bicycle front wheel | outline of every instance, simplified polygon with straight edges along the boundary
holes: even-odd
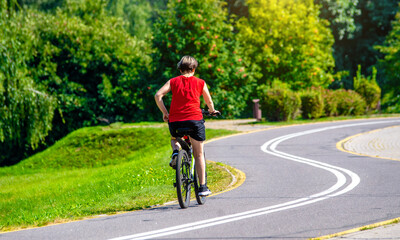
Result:
[[[191,190],[191,186],[190,165],[190,160],[186,151],[185,150],[181,150],[178,154],[176,164],[176,187],[179,204],[181,208],[186,208],[189,206],[190,200]]]

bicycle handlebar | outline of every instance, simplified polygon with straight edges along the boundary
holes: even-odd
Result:
[[[214,117],[219,116],[222,114],[218,111],[214,111],[216,112],[211,113],[208,111],[204,109],[201,109],[203,115],[209,117]]]

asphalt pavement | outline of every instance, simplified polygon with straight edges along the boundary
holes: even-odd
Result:
[[[347,138],[341,142],[341,149],[345,151],[353,154],[378,158],[388,159],[396,161],[400,161],[400,125],[358,134]],[[315,239],[400,239],[400,215],[399,218],[360,227],[331,235],[319,237]],[[257,120],[245,119],[242,120],[209,121],[205,123],[208,128],[221,129],[223,128],[245,132],[249,131],[264,130],[273,126],[257,124],[248,124]]]
[[[348,138],[341,144],[344,150],[351,153],[360,155],[393,160],[396,161],[400,161],[400,124],[399,126],[395,126],[376,130],[359,134]],[[400,218],[374,224],[371,226],[363,226],[359,228],[350,230],[342,233],[338,233],[335,237],[328,236],[324,239],[400,239],[400,223],[399,225]],[[394,221],[398,223],[389,224]]]
[[[400,216],[398,201],[400,194],[398,186],[400,165],[395,161],[400,153],[400,126],[392,126],[400,124],[400,119],[375,120],[369,121],[359,120],[286,127],[278,127],[256,124],[248,124],[248,120],[206,121],[207,128],[222,128],[254,133],[224,138],[207,145],[207,154],[210,159],[228,163],[248,174],[243,185],[233,191],[210,197],[210,203],[203,206],[191,205],[190,211],[182,210],[176,205],[167,205],[152,209],[102,217],[63,224],[1,234],[0,239],[108,239],[120,236],[122,240],[146,237],[176,239],[304,239],[315,237],[319,239],[400,239],[400,224],[392,224],[388,222],[379,222]],[[270,131],[259,131],[268,128],[278,128]],[[362,133],[350,137],[346,137],[357,133]],[[337,141],[341,143],[334,147]],[[367,226],[360,225],[375,223]],[[382,129],[370,131],[377,128]]]

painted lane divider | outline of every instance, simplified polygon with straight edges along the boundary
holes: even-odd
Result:
[[[356,187],[360,182],[359,176],[355,173],[347,169],[320,162],[314,160],[301,157],[282,152],[276,149],[279,144],[289,139],[319,132],[349,127],[387,123],[394,122],[400,122],[400,120],[390,121],[378,121],[362,123],[348,124],[321,128],[304,131],[286,135],[270,140],[261,146],[261,150],[267,153],[278,157],[312,166],[318,168],[326,170],[336,176],[337,182],[330,188],[319,193],[306,197],[283,203],[271,206],[253,210],[224,216],[185,224],[152,231],[110,239],[113,240],[150,239],[181,233],[218,225],[241,220],[258,216],[286,210],[299,207],[317,202],[341,195],[350,191]],[[352,181],[348,184],[346,174]],[[344,189],[338,190],[344,186]]]

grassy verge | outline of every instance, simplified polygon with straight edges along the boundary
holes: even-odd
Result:
[[[79,219],[89,216],[141,209],[171,201],[176,199],[175,190],[172,186],[174,179],[174,172],[168,165],[170,152],[169,139],[169,133],[167,127],[153,127],[142,125],[129,124],[111,127],[97,127],[85,128],[75,131],[46,150],[31,157],[12,167],[0,168],[0,230],[5,231]],[[217,164],[208,164],[210,188],[216,191],[230,183],[230,176]],[[234,131],[208,129],[207,134],[208,138],[230,134]]]

